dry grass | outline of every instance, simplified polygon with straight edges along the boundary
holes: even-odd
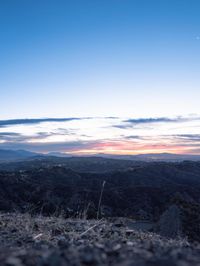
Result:
[[[156,234],[131,230],[126,226],[126,220],[121,218],[119,224],[119,217],[111,221],[105,220],[100,220],[64,219],[61,217],[47,217],[37,216],[33,217],[29,214],[14,214],[9,213],[0,215],[0,266],[16,266],[8,263],[15,261],[21,262],[16,265],[24,266],[69,265],[115,265],[119,266],[130,265],[134,266],[161,265],[167,260],[169,265],[186,266],[199,266],[199,246],[195,246],[182,239],[175,240],[163,238]]]

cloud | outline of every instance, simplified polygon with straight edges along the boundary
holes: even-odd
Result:
[[[134,139],[138,140],[142,140],[145,138],[143,136],[135,135],[128,135],[130,136],[121,135],[122,138],[127,139],[131,139],[129,140],[133,139],[136,140]]]
[[[58,152],[56,151],[63,152],[70,152],[83,149],[89,149],[95,145],[95,142],[91,141],[69,141],[67,142],[58,142],[38,143],[18,142],[9,142],[1,143],[0,145],[0,149],[7,149],[16,150],[20,149],[27,150],[35,152],[40,152],[44,153],[51,152]]]
[[[113,127],[124,128],[132,127],[133,125],[144,124],[161,123],[180,122],[184,122],[196,120],[200,120],[200,117],[194,116],[190,117],[186,117],[178,116],[179,117],[171,118],[166,117],[148,118],[142,118],[132,119],[132,118],[120,121],[122,123],[118,125],[114,125]],[[42,118],[28,119],[30,118],[24,119],[18,119],[0,120],[0,127],[4,127],[9,126],[16,125],[37,124],[47,122],[65,122],[77,120],[95,119],[96,118],[97,120],[97,117],[70,117],[68,118]],[[119,117],[102,117],[102,119],[111,119],[116,120],[114,119],[119,119]]]
[[[31,119],[16,119],[4,120],[0,120],[0,127],[10,126],[14,125],[18,125],[33,124],[37,124],[45,122],[66,122],[75,120],[90,119],[88,118],[79,118],[73,117],[75,118],[47,118]]]
[[[164,123],[168,122],[166,123],[172,122],[176,122],[180,120],[181,119],[177,120],[179,119],[173,119],[165,117],[161,117],[159,118],[145,118],[131,119],[123,120],[121,124],[117,125],[115,125],[113,126],[121,129],[123,129],[130,128],[136,125],[145,125],[155,123],[161,123],[166,122]]]
[[[181,120],[179,119],[173,119],[165,117],[162,117],[158,118],[146,118],[132,119],[128,119],[123,121],[127,123],[139,124],[154,123],[169,122],[175,122]]]
[[[9,137],[18,136],[21,135],[19,133],[11,132],[0,132],[0,139],[2,137],[6,137],[11,136]]]
[[[182,139],[196,140],[200,140],[200,134],[176,134],[178,135],[173,135],[175,136]]]
[[[192,121],[196,120],[200,120],[200,117],[195,116],[187,117],[177,116],[179,117],[171,118],[167,117],[147,118],[143,118],[131,119],[122,120],[121,124],[116,125],[112,126],[118,128],[122,129],[131,128],[138,125],[146,125],[164,123],[178,123]]]
[[[0,140],[3,144],[5,142],[14,143],[31,142],[33,139],[36,143],[37,142],[41,143],[41,141],[44,141],[50,137],[55,136],[72,136],[76,137],[77,136],[76,133],[70,131],[66,129],[60,130],[62,129],[57,130],[57,129],[53,132],[38,132],[34,134],[30,135],[25,135],[21,133],[11,132],[0,132]]]
[[[6,142],[21,142],[25,141],[29,139],[28,137],[22,135],[22,134],[14,132],[0,132],[0,140]]]
[[[200,119],[197,115],[185,117],[180,116],[172,118],[168,117],[145,118],[129,119],[121,118],[116,121],[115,118],[110,118],[111,120],[102,121],[95,117],[79,118],[54,118],[24,119],[0,120],[0,149],[24,149],[37,152],[54,152],[91,153],[119,153],[124,154],[158,152],[186,152],[191,149],[199,149],[200,145],[200,134],[188,134],[199,132],[193,128],[199,124]],[[76,121],[71,124],[53,123],[56,122],[63,122],[83,119],[83,122]],[[113,130],[113,123],[115,127],[126,129],[128,131]],[[25,125],[21,127],[12,127],[12,125]],[[40,125],[40,123],[51,122],[48,124]],[[186,123],[197,120],[197,123]],[[32,123],[34,127],[27,126]],[[183,126],[180,131],[178,127]],[[102,119],[108,119],[105,117]],[[92,119],[91,121],[86,119]],[[181,123],[178,125],[175,123]],[[119,125],[114,124],[119,123]]]
[[[182,140],[193,141],[200,141],[200,134],[176,134],[178,135],[173,135],[174,137]]]
[[[36,134],[32,135],[23,135],[22,133],[10,132],[0,132],[0,140],[4,142],[8,142],[13,143],[30,141],[32,139],[36,139],[41,140],[46,138],[50,136],[56,135],[60,135],[58,133],[50,132],[37,132]]]

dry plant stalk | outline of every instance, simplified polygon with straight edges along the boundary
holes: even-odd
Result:
[[[86,234],[86,233],[94,228],[102,223],[103,219],[102,219],[98,221],[99,222],[95,224],[79,235],[82,236]]]
[[[99,218],[100,210],[102,198],[104,188],[106,181],[103,181],[102,185],[101,190],[99,201],[98,206],[97,217],[97,221]]]

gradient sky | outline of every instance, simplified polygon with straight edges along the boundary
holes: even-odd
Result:
[[[24,148],[46,152],[52,150],[68,152],[96,152],[132,153],[166,151],[182,153],[199,153],[199,146],[200,122],[199,118],[200,110],[200,0],[194,0],[27,0],[0,0],[0,148]],[[20,119],[67,118],[80,118],[68,121],[38,121],[34,123],[18,123]],[[144,121],[136,126],[123,126],[131,120]],[[5,121],[13,119],[17,123],[5,125]],[[28,145],[33,140],[35,137],[35,144]],[[187,143],[187,148],[181,145]],[[73,134],[68,134],[71,129]],[[88,119],[79,119],[84,117]]]

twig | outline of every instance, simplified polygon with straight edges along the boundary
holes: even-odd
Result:
[[[82,236],[86,234],[87,232],[91,230],[102,223],[100,222],[104,219],[102,218],[103,219],[99,220],[100,221],[91,227],[87,229],[87,230],[80,234],[80,236]]]
[[[32,238],[35,240],[39,238],[44,234],[41,233],[39,234]]]
[[[103,192],[106,181],[103,181],[102,185],[101,192],[98,205],[97,218],[98,221],[99,217],[99,216],[101,204]]]

